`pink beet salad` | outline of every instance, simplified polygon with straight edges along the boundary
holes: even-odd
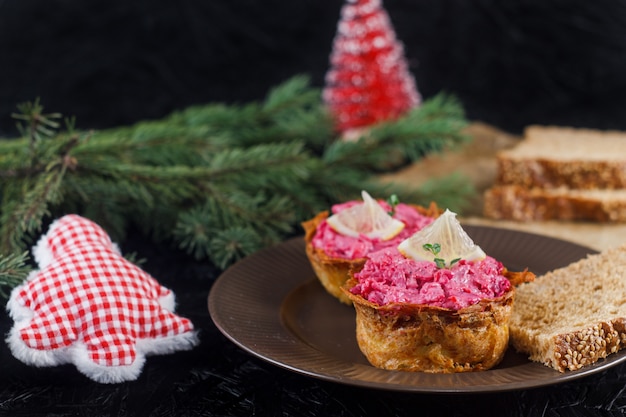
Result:
[[[502,275],[503,266],[500,262],[489,256],[482,260],[476,262],[461,260],[449,268],[438,268],[434,262],[416,261],[405,257],[397,250],[386,249],[370,254],[362,270],[354,276],[358,283],[350,290],[353,294],[361,296],[374,304],[381,305],[396,303],[426,305],[458,310],[477,303],[483,299],[493,299],[505,294],[511,287],[510,281]]]
[[[432,222],[433,218],[418,213],[416,209],[407,204],[399,203],[395,208],[395,212],[393,217],[401,221],[405,224],[404,228],[399,234],[388,240],[374,239],[363,236],[356,237],[344,236],[337,232],[324,221],[318,227],[312,241],[313,248],[322,250],[330,257],[346,259],[354,259],[363,258],[373,251],[377,251],[389,247],[397,247],[398,244]],[[363,202],[357,201],[352,201],[334,205],[331,209],[333,214]],[[385,201],[379,200],[378,203],[387,211],[391,211],[391,206]]]

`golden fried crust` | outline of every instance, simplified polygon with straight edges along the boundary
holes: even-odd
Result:
[[[502,275],[507,278],[512,285],[516,287],[523,283],[526,283],[534,281],[537,275],[527,270],[527,268],[522,271],[516,272],[510,271],[506,268],[503,268]]]
[[[344,304],[351,305],[352,302],[341,289],[350,276],[350,271],[353,270],[358,272],[366,262],[366,258],[358,258],[353,260],[329,257],[322,249],[313,248],[312,241],[318,226],[328,217],[329,212],[325,211],[320,213],[313,218],[302,223],[302,225],[305,231],[306,253],[312,267],[319,280],[328,293],[339,299]]]
[[[352,277],[341,289],[354,304],[356,311],[356,336],[359,347],[368,360],[373,366],[390,370],[417,371],[436,373],[448,373],[487,370],[498,364],[502,359],[508,346],[509,334],[508,322],[510,317],[515,291],[514,286],[505,294],[497,299],[483,300],[477,304],[457,311],[425,305],[395,304],[380,306],[372,303],[360,296],[352,294],[349,289],[357,283]]]
[[[437,218],[445,211],[439,207],[438,206],[436,202],[432,201],[429,206],[427,208],[422,206],[416,205],[411,205],[416,211],[422,215],[428,217]]]

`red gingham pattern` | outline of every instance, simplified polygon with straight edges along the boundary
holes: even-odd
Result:
[[[157,299],[169,295],[171,291],[163,287],[151,276],[121,256],[104,230],[93,222],[76,215],[68,215],[58,220],[44,238],[52,256],[51,261],[21,286],[17,295],[16,302],[34,313],[29,325],[20,330],[19,336],[28,347],[39,350],[52,350],[66,347],[79,343],[85,346],[90,360],[99,365],[111,367],[129,365],[133,363],[137,355],[136,344],[138,340],[166,338],[193,331],[193,324],[187,319],[177,316],[160,305]]]

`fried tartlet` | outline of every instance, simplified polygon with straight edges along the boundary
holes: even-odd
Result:
[[[328,218],[332,215],[329,211],[320,212],[314,217],[302,223],[305,233],[304,237],[306,248],[306,254],[317,277],[328,293],[348,305],[352,303],[341,288],[350,277],[350,271],[358,271],[364,264],[368,254],[386,247],[395,247],[403,240],[418,230],[429,224],[441,213],[435,203],[427,208],[421,206],[404,204],[400,203],[393,208],[394,212],[392,217],[404,224],[402,230],[390,239],[382,239],[378,237],[370,238],[361,233],[356,236],[346,236],[335,230],[328,223]],[[356,200],[332,206],[333,215],[361,203]],[[377,201],[384,211],[391,211],[392,207],[386,201]]]
[[[501,362],[509,343],[509,321],[511,316],[516,284],[535,279],[531,272],[511,273],[498,261],[486,255],[476,245],[467,249],[465,253],[483,254],[482,259],[458,259],[448,260],[437,258],[432,261],[407,257],[396,248],[388,248],[369,255],[367,260],[358,272],[354,270],[342,290],[354,305],[356,312],[356,337],[360,349],[372,365],[383,369],[437,373],[480,371],[489,369]],[[424,247],[440,246],[437,244],[423,244]]]
[[[508,347],[509,335],[508,323],[510,319],[514,296],[514,287],[510,287],[506,292],[497,298],[480,300],[477,304],[458,310],[421,304],[396,303],[384,305],[378,305],[348,291],[344,293],[352,301],[356,311],[356,334],[358,345],[365,356],[373,366],[390,370],[417,371],[436,373],[449,373],[487,370],[498,364],[502,359]],[[350,280],[345,284],[347,288],[353,287],[356,281]]]

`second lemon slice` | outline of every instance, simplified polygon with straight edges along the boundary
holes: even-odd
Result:
[[[336,231],[345,236],[357,237],[363,234],[369,238],[375,238],[383,240],[387,240],[392,238],[402,231],[405,226],[403,222],[394,218],[387,213],[383,207],[365,191],[362,192],[363,203],[354,205],[331,216],[327,219],[327,223]]]
[[[419,261],[434,261],[448,267],[453,263],[461,259],[472,261],[481,260],[486,257],[485,252],[477,245],[472,240],[463,229],[456,218],[456,213],[447,210],[432,223],[405,240],[398,245],[398,250],[406,257]]]

